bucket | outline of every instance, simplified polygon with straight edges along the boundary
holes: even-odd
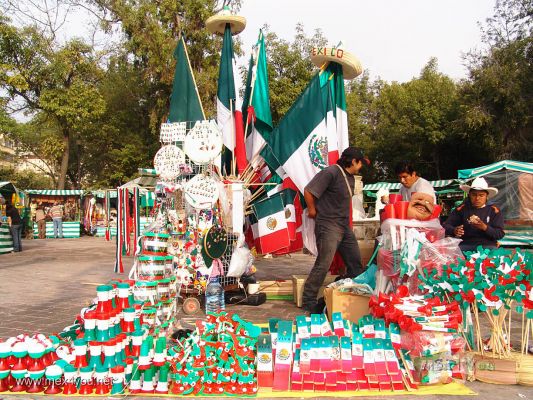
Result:
[[[407,210],[409,205],[409,201],[399,201],[394,204],[395,218],[400,219],[407,219]]]
[[[259,291],[260,285],[259,283],[249,283],[247,287],[247,293],[250,295],[257,293]]]
[[[395,218],[395,212],[394,205],[392,204],[386,204],[381,214],[381,221],[383,221],[389,218]]]
[[[389,204],[394,204],[400,201],[402,201],[403,198],[401,194],[397,193],[390,193],[389,196]]]

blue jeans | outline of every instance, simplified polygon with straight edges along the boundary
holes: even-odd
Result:
[[[10,230],[12,236],[13,242],[13,248],[15,252],[18,252],[22,251],[21,241],[22,239],[22,227],[24,227],[20,224],[16,225],[11,225]]]
[[[62,218],[53,218],[53,224],[54,238],[56,238],[59,236],[60,238],[64,238],[63,237]]]
[[[334,224],[315,224],[315,235],[318,254],[314,265],[305,283],[303,293],[302,307],[307,310],[312,310],[316,305],[318,292],[324,281],[334,257],[335,253],[338,251],[346,267],[346,277],[353,278],[361,274],[363,270],[359,247],[352,229],[348,226],[341,226]]]

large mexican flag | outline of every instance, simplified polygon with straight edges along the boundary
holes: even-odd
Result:
[[[269,143],[273,154],[288,177],[292,180],[299,191],[303,193],[306,185],[317,173],[328,165],[328,140],[326,119],[327,115],[326,104],[324,104],[321,80],[327,85],[329,74],[327,70],[314,76],[304,91],[296,101],[272,133]]]
[[[245,168],[247,164],[245,150],[243,125],[241,107],[242,109],[242,102],[239,93],[239,80],[235,79],[234,70],[236,63],[233,50],[233,45],[230,25],[226,24],[224,35],[219,72],[217,95],[217,123],[223,135],[223,141],[224,145],[221,164],[222,173],[226,175],[231,175],[235,172],[242,172]]]
[[[168,118],[169,122],[183,122],[205,120],[205,116],[196,84],[190,63],[183,35],[182,34],[175,50],[174,55],[176,62],[169,114]]]

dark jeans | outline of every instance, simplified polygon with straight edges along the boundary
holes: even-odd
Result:
[[[24,227],[20,224],[16,225],[11,225],[10,229],[13,241],[13,248],[15,252],[19,252],[22,251],[21,241],[22,239],[22,227]]]
[[[359,247],[352,229],[348,226],[343,227],[335,224],[315,224],[315,235],[318,254],[314,265],[305,283],[303,293],[302,307],[307,310],[312,310],[315,306],[317,302],[317,296],[320,289],[328,272],[336,251],[339,251],[341,257],[347,269],[346,271],[347,277],[354,278],[363,272]]]

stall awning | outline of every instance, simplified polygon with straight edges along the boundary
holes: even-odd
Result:
[[[458,178],[464,180],[474,178],[480,176],[486,175],[501,169],[505,169],[528,173],[533,173],[533,163],[524,162],[507,160],[504,160],[499,162],[488,165],[475,168],[469,169],[458,170]]]
[[[82,196],[84,192],[83,190],[38,190],[28,189],[30,190],[25,191],[30,194],[40,195],[45,196]]]
[[[105,198],[106,192],[106,190],[95,190],[90,192],[95,196],[93,197],[101,198]],[[116,198],[117,196],[117,191],[116,189],[112,189],[110,190],[109,191],[109,198]]]
[[[13,193],[16,192],[16,188],[15,187],[11,182],[7,181],[4,181],[0,182],[0,191],[5,192]]]
[[[387,182],[379,182],[372,184],[368,184],[363,187],[363,190],[368,191],[377,191],[381,189],[395,190],[399,190],[402,185],[398,182],[393,183]],[[430,182],[434,188],[446,187],[455,183],[455,179],[450,179],[446,180],[442,180],[430,181]]]

